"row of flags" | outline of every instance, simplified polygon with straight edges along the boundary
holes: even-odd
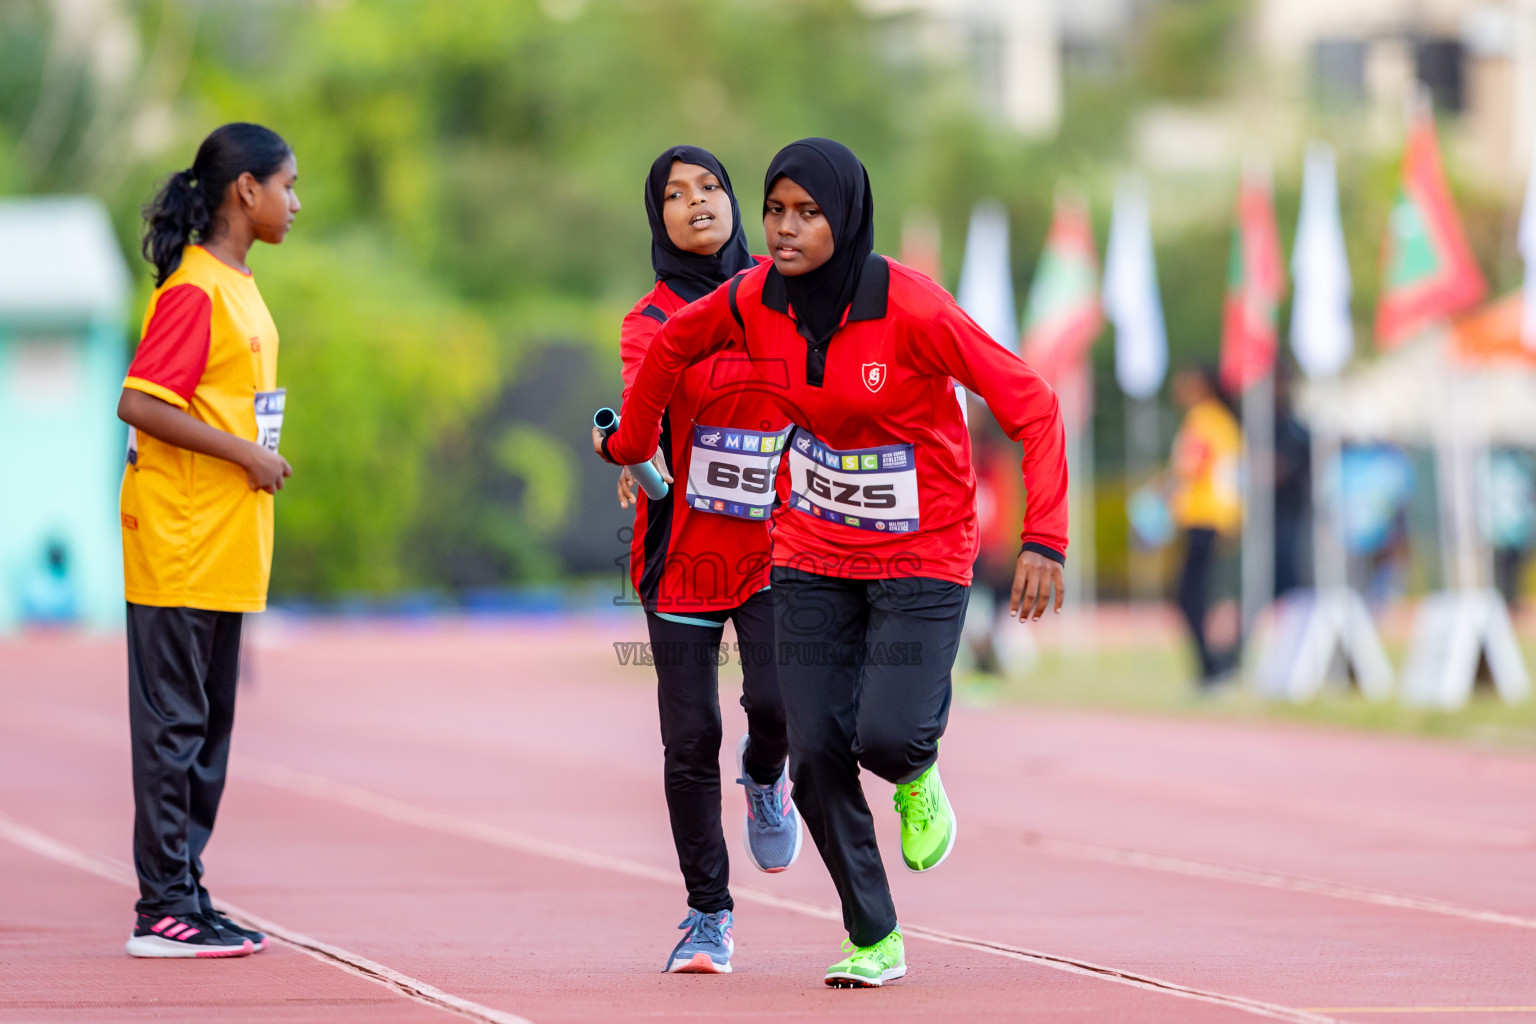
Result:
[[[1130,398],[1149,399],[1159,391],[1168,370],[1168,355],[1146,194],[1138,182],[1126,181],[1117,189],[1101,288],[1095,242],[1086,202],[1077,195],[1059,195],[1043,256],[1029,293],[1022,332],[1016,334],[1006,212],[1000,204],[985,201],[973,211],[957,300],[981,327],[1005,344],[1020,336],[1020,353],[1047,379],[1057,383],[1081,367],[1107,316],[1116,329],[1115,374],[1120,387]],[[1431,324],[1482,302],[1488,286],[1472,255],[1447,186],[1432,116],[1426,104],[1412,116],[1399,192],[1391,213],[1383,251],[1383,287],[1374,328],[1378,347],[1390,351]],[[1339,205],[1334,155],[1326,145],[1313,143],[1306,155],[1299,221],[1290,267],[1296,281],[1289,342],[1300,367],[1311,377],[1340,372],[1354,353],[1353,327],[1349,311],[1351,283]],[[1238,394],[1273,371],[1279,346],[1279,309],[1287,284],[1269,171],[1258,163],[1244,168],[1239,190],[1223,316],[1220,367],[1223,383]],[[1520,249],[1528,264],[1536,260],[1536,166],[1534,162],[1530,190],[1520,228]],[[1536,275],[1526,275],[1526,343],[1536,345]],[[922,254],[922,263],[936,262],[936,252]]]

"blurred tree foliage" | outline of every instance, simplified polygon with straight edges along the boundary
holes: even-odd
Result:
[[[1141,77],[1155,95],[1164,98],[1187,100],[1206,99],[1218,94],[1227,81],[1237,49],[1238,37],[1249,7],[1248,0],[1172,0],[1152,8],[1135,49]]]
[[[499,362],[490,329],[482,318],[413,267],[409,258],[392,257],[371,238],[337,238],[329,244],[311,242],[297,231],[280,253],[263,258],[259,272],[263,291],[282,313],[281,377],[290,390],[283,440],[302,439],[290,453],[296,467],[293,493],[283,492],[282,580],[288,589],[312,593],[336,591],[388,592],[427,579],[432,568],[411,554],[419,525],[433,500],[438,453],[474,424],[465,414],[483,408],[499,390]]]
[[[629,519],[613,502],[613,473],[586,451],[591,410],[618,399],[617,323],[651,280],[640,183],[656,151],[685,140],[713,149],[729,167],[757,251],[762,167],[783,143],[810,134],[846,141],[868,164],[877,198],[877,248],[897,252],[903,213],[917,207],[939,215],[952,287],[973,202],[994,195],[1009,207],[1020,297],[1035,269],[1057,187],[1066,180],[1091,196],[1102,242],[1115,176],[1130,164],[1128,128],[1143,103],[1207,98],[1229,86],[1248,0],[1165,0],[1097,70],[1068,71],[1062,132],[1049,142],[1023,140],[977,114],[963,57],[949,65],[924,59],[920,21],[862,15],[851,0],[104,0],[8,0],[0,6],[0,192],[89,191],[108,201],[128,250],[138,242],[138,210],[168,172],[189,165],[199,139],[224,120],[256,120],[280,130],[297,151],[304,209],[289,243],[252,259],[284,339],[281,377],[291,396],[284,447],[297,473],[282,497],[274,591],[316,595],[495,586],[615,568]],[[1158,252],[1174,363],[1215,356],[1237,168],[1229,181],[1194,183],[1201,215],[1158,228]],[[1344,165],[1342,187],[1362,327],[1375,301],[1375,257],[1395,181],[1395,162],[1364,158]],[[1116,465],[1121,434],[1108,339],[1098,347],[1101,468]],[[1499,214],[1474,203],[1468,215],[1479,252],[1499,252]],[[1283,235],[1293,230],[1297,166],[1278,173]]]

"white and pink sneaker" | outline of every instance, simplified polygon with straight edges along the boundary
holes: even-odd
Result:
[[[178,916],[139,914],[136,927],[126,946],[129,956],[144,958],[221,958],[246,956],[254,952],[253,943],[245,937],[226,933],[201,913]]]

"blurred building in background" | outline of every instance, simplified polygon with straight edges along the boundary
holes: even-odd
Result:
[[[1062,118],[1064,61],[1071,51],[1097,52],[1107,40],[1118,38],[1129,28],[1135,8],[1146,5],[1144,0],[891,0],[860,0],[861,6],[876,15],[907,15],[913,41],[929,58],[961,64],[970,71],[982,108],[1001,123],[1030,137],[1049,137],[1058,130]]]
[[[1397,138],[1405,104],[1419,83],[1429,90],[1439,113],[1453,115],[1467,171],[1487,185],[1509,189],[1522,181],[1532,146],[1533,121],[1536,117],[1536,5],[1527,0],[1298,0],[1263,0],[1256,4],[1255,32],[1258,49],[1287,85],[1301,88],[1326,109],[1368,112],[1376,139]]]
[[[1430,90],[1439,111],[1454,118],[1456,143],[1471,176],[1489,187],[1509,189],[1521,182],[1536,130],[1536,0],[1254,0],[1246,14],[1245,45],[1259,60],[1233,75],[1231,94],[1149,105],[1133,128],[1138,156],[1152,167],[1176,172],[1224,169],[1259,136],[1272,145],[1278,139],[1299,143],[1307,110],[1364,119],[1366,145],[1389,149],[1400,140],[1404,106],[1420,82]],[[1174,0],[859,0],[864,9],[904,27],[901,47],[967,69],[978,104],[999,122],[1032,138],[1050,138],[1061,128],[1066,75],[1075,68],[1106,73],[1133,53],[1158,9]]]
[[[0,502],[0,632],[22,623],[85,622],[102,627],[122,620],[123,598],[117,500],[126,431],[113,414],[125,367],[123,339],[129,275],[104,206],[89,198],[0,200],[0,436],[7,440],[5,479]]]

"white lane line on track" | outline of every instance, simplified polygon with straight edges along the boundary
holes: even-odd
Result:
[[[1136,868],[1307,894],[1459,918],[1482,923],[1536,929],[1536,919],[1457,904],[1452,902],[1297,875],[1146,852],[1134,849],[1057,839],[1030,832],[990,824],[979,826],[978,831],[1014,839],[1029,849],[1063,858]]]
[[[223,907],[230,915],[313,958],[391,990],[409,999],[485,1024],[533,1024],[525,1018],[460,998],[369,959],[336,946],[320,941],[226,903]],[[57,863],[75,868],[109,881],[137,889],[137,879],[131,866],[112,859],[91,854],[21,823],[0,812],[0,836],[17,846]]]
[[[1070,858],[1152,870],[1436,914],[1484,923],[1536,930],[1536,919],[1429,898],[1321,879],[1091,843],[1063,840],[984,822],[975,828],[1024,842],[1040,852]],[[558,844],[550,844],[549,856],[568,859],[579,855],[587,866],[668,883],[676,881],[671,873]],[[49,723],[56,733],[77,739],[121,747],[120,723],[102,716],[76,713],[69,726],[57,721]],[[444,815],[442,822],[409,822],[440,830],[459,828],[455,833],[496,843],[497,826],[482,826],[470,820]],[[282,788],[300,789],[307,774],[270,763],[249,761],[236,755],[237,764],[249,764],[253,771],[271,770],[277,773],[270,782]],[[529,845],[521,848],[535,853],[541,840],[522,836]],[[1536,839],[1536,835],[1511,830],[1503,839],[1512,843],[1518,834]],[[331,793],[315,792],[316,798],[335,799]],[[1435,819],[1437,824],[1449,828],[1452,824]],[[833,914],[827,919],[840,921],[840,915]],[[337,786],[350,784],[326,779]]]
[[[1105,768],[1092,768],[1073,765],[1059,771],[1062,780],[1084,782],[1107,789],[1234,810],[1280,812],[1294,817],[1375,827],[1442,842],[1473,843],[1522,848],[1536,847],[1536,830],[1448,818],[1417,812],[1339,801],[1264,792],[1229,784],[1169,776],[1145,775]]]
[[[1358,804],[1276,794],[1258,794],[1238,786],[1169,776],[1151,776],[1074,765],[1034,777],[1089,784],[1106,789],[1231,810],[1274,812],[1296,818],[1363,825],[1377,829],[1416,836],[1440,842],[1477,843],[1492,846],[1536,848],[1536,830],[1476,822]],[[55,708],[38,705],[27,709],[33,712],[46,710],[50,721],[29,720],[24,727],[31,730],[41,727],[70,738],[126,749],[126,722],[109,716],[70,709],[62,719]],[[20,719],[5,724],[23,728]]]
[[[455,837],[473,839],[497,847],[673,886],[677,883],[675,872],[633,861],[538,838],[498,826],[422,807],[346,782],[270,762],[238,757],[234,766],[238,776],[301,795],[338,804],[376,816]],[[1199,989],[1133,972],[907,923],[901,926],[904,935],[954,947],[960,947],[1117,984],[1234,1009],[1262,1017],[1302,1024],[1342,1024],[1328,1016],[1271,1003]],[[839,910],[749,887],[732,886],[735,898],[826,920],[841,923]]]
[[[1164,778],[1146,778],[1110,770],[1074,768],[1059,775],[1066,781],[1109,783],[1108,787],[1152,796],[1239,810],[1267,809],[1316,820],[1344,821],[1444,840],[1447,836],[1499,846],[1536,847],[1536,831],[1510,827],[1495,826],[1363,806],[1302,798],[1274,797],[1264,800],[1246,790],[1222,784]],[[33,719],[24,726],[31,731],[42,727],[60,736],[126,750],[126,723],[97,713],[69,711],[66,718],[55,717],[45,722]],[[1421,910],[1432,904],[1457,909],[1453,916],[1496,913],[1425,898]],[[1501,923],[1525,922],[1532,919],[1510,917]],[[1352,888],[1348,884],[1338,883],[1340,890]],[[1413,901],[1420,898],[1402,895],[1403,900]],[[1474,918],[1492,922],[1493,918]]]
[[[1536,1013],[1536,1006],[1452,1006],[1450,1007],[1337,1007],[1317,1012],[1330,1012],[1376,1014],[1417,1013],[1451,1014],[1462,1013]]]
[[[1536,848],[1536,829],[1500,825],[1356,803],[1261,792],[1235,785],[1181,777],[1149,775],[1107,768],[1070,765],[1032,774],[1030,778],[1088,784],[1097,788],[1232,810],[1275,812],[1302,819],[1345,823],[1415,836],[1439,842],[1469,843],[1518,848]],[[67,723],[57,718],[43,726],[53,731],[97,743],[125,746],[126,722],[100,714],[70,710]],[[43,704],[27,708],[33,712],[45,710]],[[43,723],[28,721],[25,728],[34,728]],[[50,706],[46,713],[57,714]]]

